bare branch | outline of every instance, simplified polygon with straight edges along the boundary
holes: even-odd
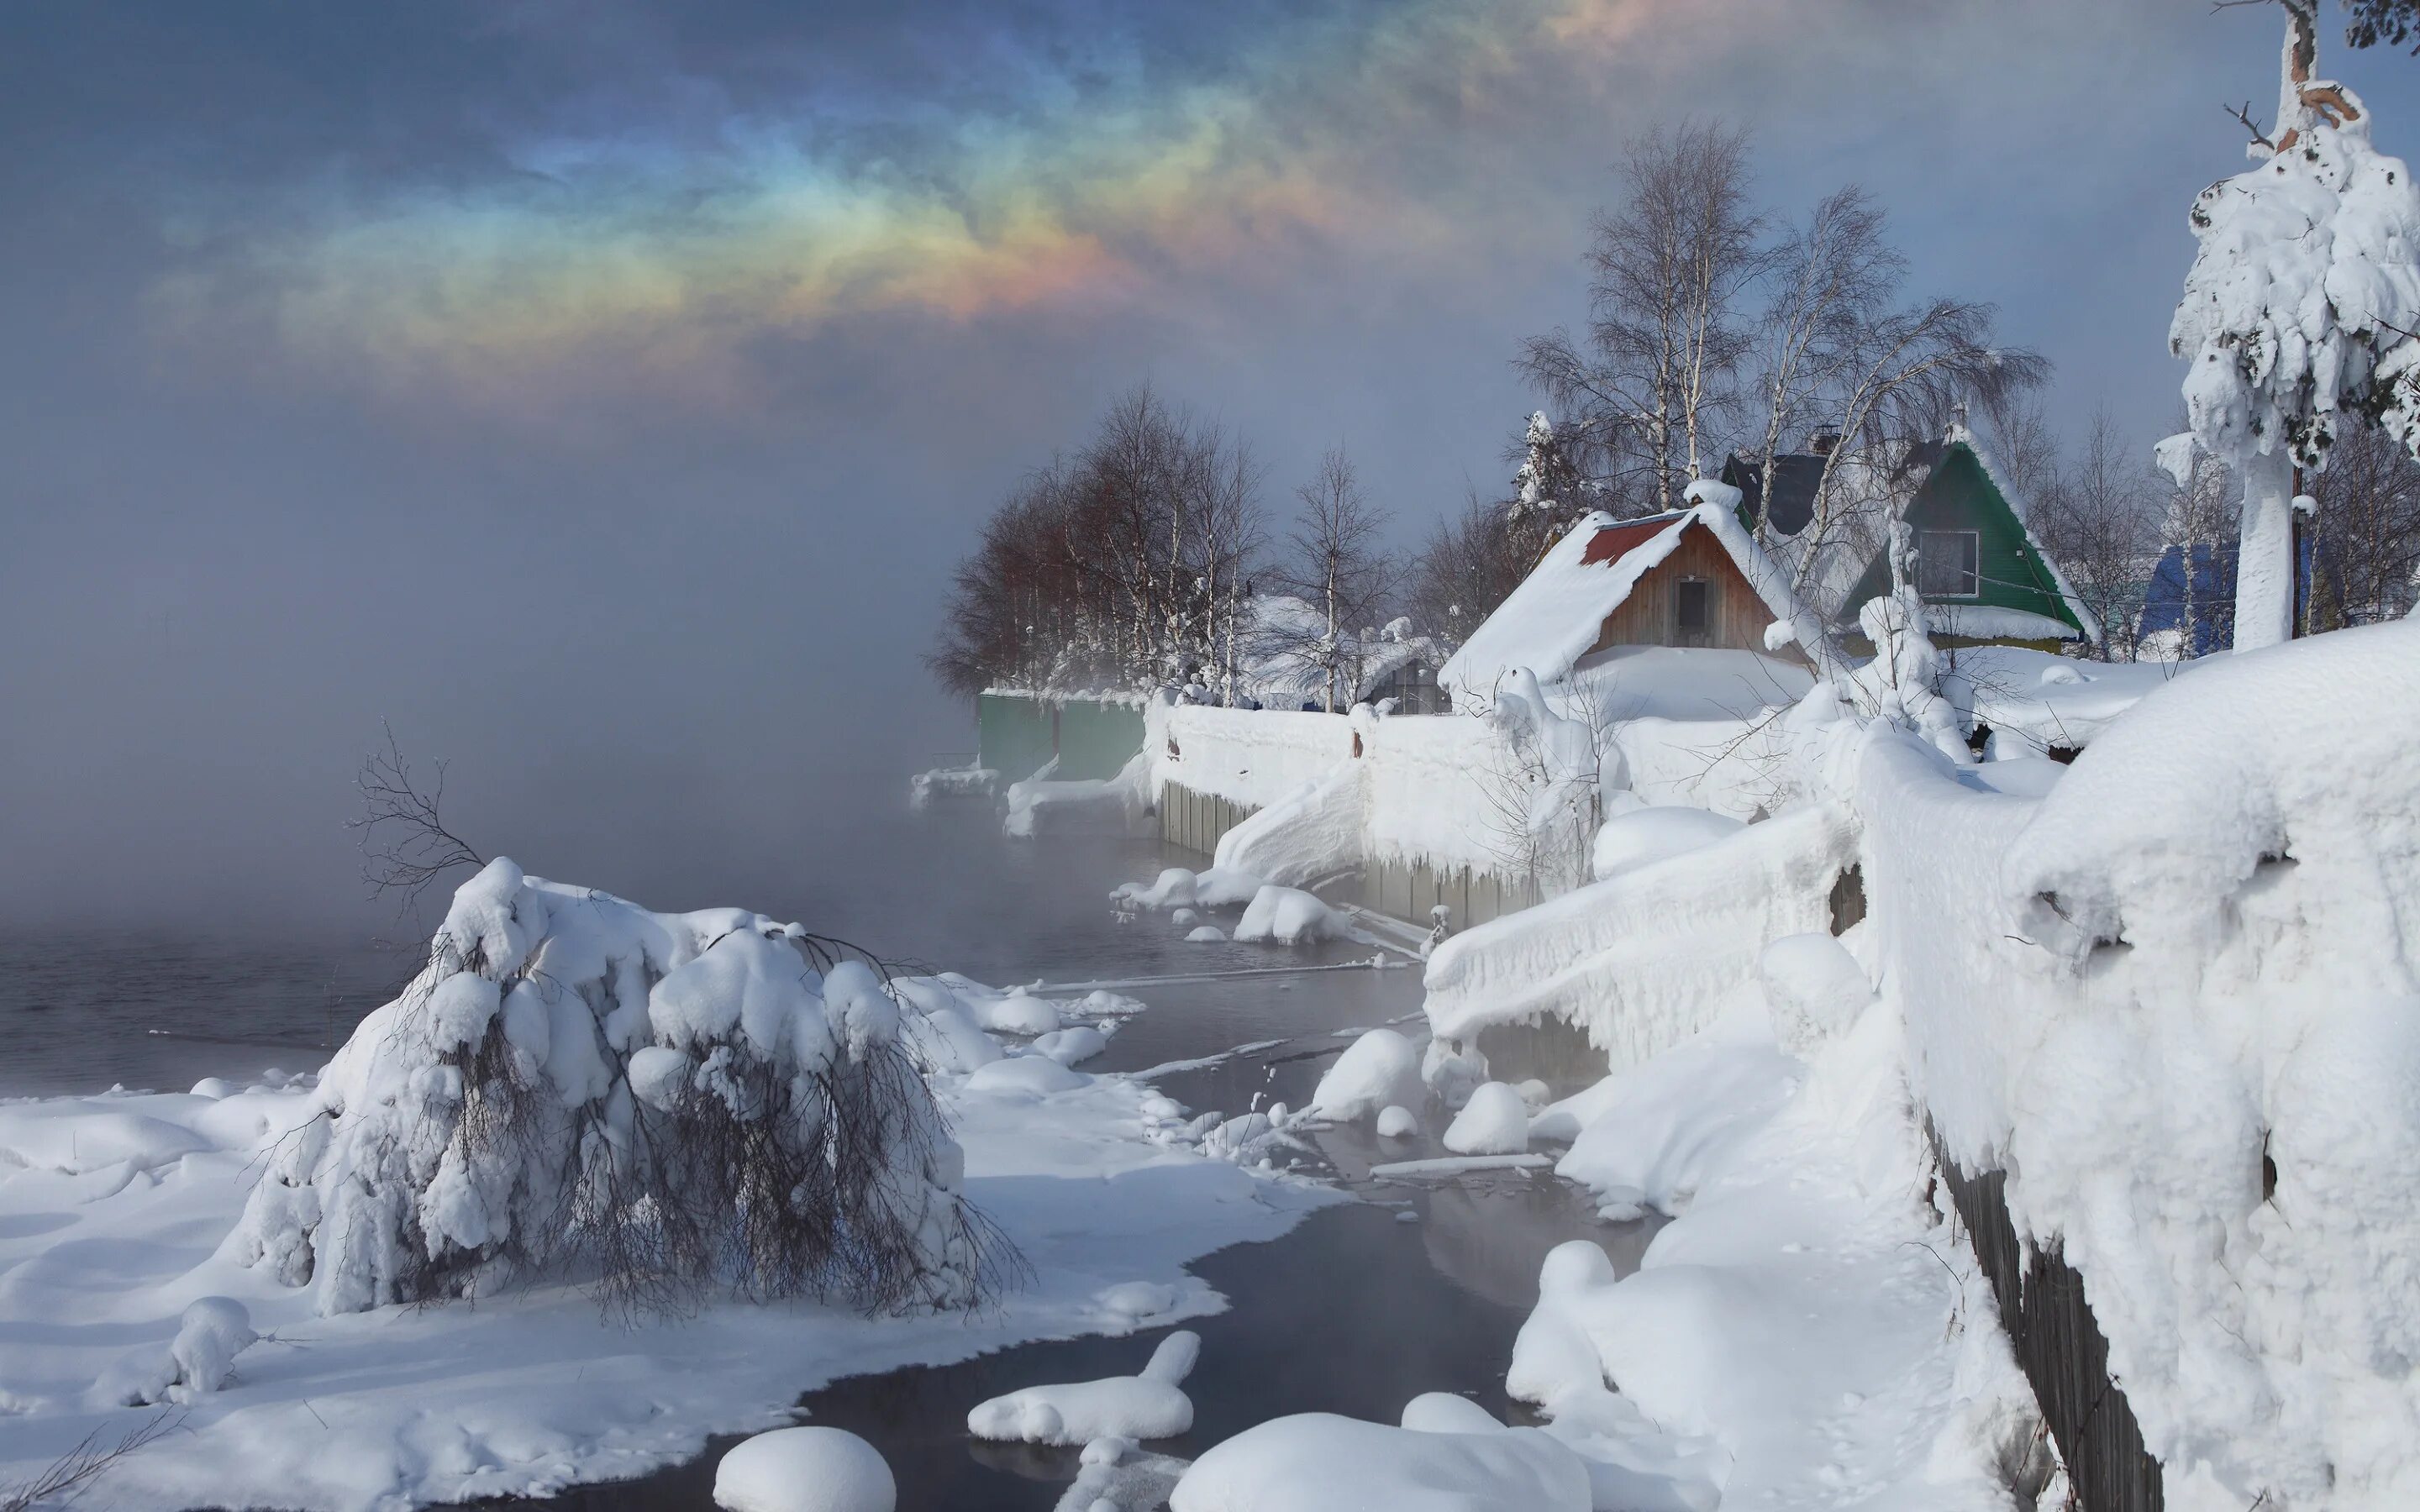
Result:
[[[380,721],[386,746],[365,757],[356,781],[365,805],[362,815],[349,822],[364,856],[364,876],[374,897],[397,896],[399,912],[411,912],[429,887],[456,868],[483,868],[487,859],[445,826],[440,813],[447,763],[434,763],[435,779],[425,791],[417,784],[390,724]]]
[[[103,1443],[101,1428],[97,1427],[33,1480],[12,1488],[0,1488],[0,1512],[32,1512],[32,1508],[62,1506],[90,1486],[91,1481],[117,1460],[138,1451],[181,1423],[182,1412],[164,1411],[132,1428],[115,1442]]]

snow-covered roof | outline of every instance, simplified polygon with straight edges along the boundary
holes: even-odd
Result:
[[[1530,574],[1478,628],[1438,674],[1438,682],[1457,699],[1487,702],[1501,680],[1516,669],[1528,669],[1543,683],[1559,683],[1596,644],[1607,617],[1622,605],[1642,579],[1669,557],[1691,528],[1703,528],[1715,537],[1775,617],[1791,624],[1804,645],[1821,632],[1791,591],[1787,576],[1758,548],[1735,516],[1739,495],[1733,487],[1702,480],[1690,486],[1690,507],[1627,522],[1592,511],[1552,546]]]

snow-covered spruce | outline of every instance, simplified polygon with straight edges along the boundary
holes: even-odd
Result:
[[[625,1307],[682,1308],[715,1288],[755,1296],[814,1295],[880,1312],[970,1305],[997,1286],[1015,1255],[959,1195],[963,1161],[902,1039],[901,1007],[874,971],[790,925],[733,908],[659,915],[602,892],[539,881],[500,857],[458,890],[424,969],[397,999],[370,1013],[331,1062],[317,1090],[313,1117],[278,1145],[231,1242],[240,1260],[272,1267],[288,1285],[311,1285],[321,1315],[481,1293],[548,1272],[593,1277],[607,1302]]]
[[[2358,96],[2342,85],[2309,77],[2316,49],[2313,12],[2291,5],[2276,140],[2254,146],[2257,166],[2202,190],[2190,215],[2199,248],[2171,325],[2171,350],[2191,363],[2182,388],[2192,432],[2163,444],[2162,462],[2183,482],[2195,443],[2238,471],[2243,482],[2235,633],[2237,649],[2257,649],[2288,639],[2293,611],[2292,521],[2295,468],[2323,471],[2340,427],[2378,423],[2405,445],[2420,445],[2420,195],[2404,162],[2373,147],[2370,118]]]

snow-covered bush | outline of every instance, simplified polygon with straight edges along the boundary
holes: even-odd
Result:
[[[970,1304],[999,1281],[1014,1256],[959,1195],[963,1163],[903,1039],[900,1004],[873,970],[792,926],[737,909],[659,915],[601,892],[544,882],[500,857],[458,889],[422,972],[396,1000],[370,1013],[331,1062],[317,1089],[315,1116],[278,1145],[232,1242],[240,1260],[271,1266],[288,1285],[311,1284],[321,1314],[475,1294],[551,1271],[590,1277],[620,1306],[680,1307],[713,1287],[757,1296],[812,1295],[883,1311]]]
[[[237,1356],[260,1339],[242,1303],[222,1296],[209,1296],[190,1304],[180,1317],[178,1332],[164,1354],[132,1353],[101,1376],[92,1391],[96,1405],[108,1407],[149,1405],[165,1402],[188,1404],[227,1383]]]

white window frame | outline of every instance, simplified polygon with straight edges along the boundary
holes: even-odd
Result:
[[[1972,600],[1980,598],[1979,530],[1935,530],[1926,529],[1917,532],[1916,549],[1917,585],[1920,595],[1929,598]],[[1967,563],[1961,563],[1960,572],[1969,585],[1964,591],[1938,590],[1927,586],[1928,575],[1926,564],[1931,559],[1926,545],[1934,539],[1962,538],[1968,543]]]

